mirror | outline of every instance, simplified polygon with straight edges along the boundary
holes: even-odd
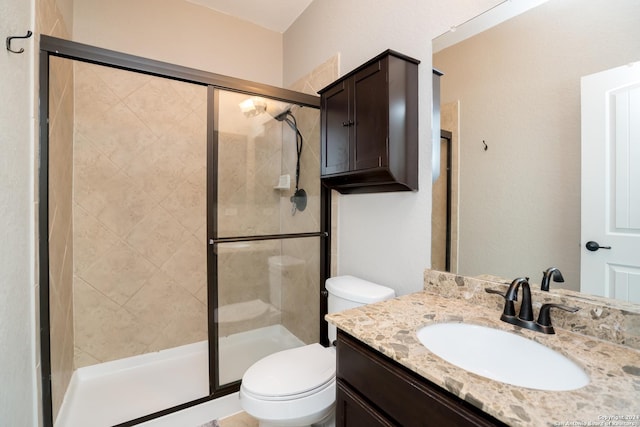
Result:
[[[451,270],[461,275],[472,276],[490,274],[508,279],[523,276],[530,276],[532,283],[540,283],[542,271],[551,266],[558,267],[564,275],[565,283],[553,283],[552,287],[580,291],[581,229],[581,164],[580,77],[640,60],[640,27],[636,24],[640,11],[640,3],[635,0],[548,0],[495,26],[449,46],[451,38],[458,37],[478,20],[473,20],[434,40],[433,66],[444,73],[441,79],[441,128],[452,132],[453,190]],[[493,9],[491,13],[519,2],[506,2]]]

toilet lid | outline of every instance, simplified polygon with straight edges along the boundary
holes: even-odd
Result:
[[[242,386],[252,394],[272,398],[291,396],[302,394],[323,386],[335,378],[336,366],[336,358],[335,353],[319,344],[315,343],[301,347],[282,351],[272,354],[260,360],[251,366],[245,373],[242,380]]]

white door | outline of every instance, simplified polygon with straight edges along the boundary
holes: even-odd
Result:
[[[582,182],[581,205],[582,218],[581,229],[581,292],[640,303],[640,62],[631,64],[583,77],[581,82],[582,96]]]

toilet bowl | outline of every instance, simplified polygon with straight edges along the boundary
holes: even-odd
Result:
[[[275,353],[260,360],[250,367],[243,377],[240,393],[243,410],[260,421],[260,427],[273,426],[293,426],[316,425],[332,415],[335,398],[335,349],[324,347],[318,343]]]
[[[250,367],[243,376],[239,395],[243,409],[259,421],[261,427],[293,427],[314,426],[331,427],[335,426],[336,368],[335,347],[326,348],[317,343],[278,352],[261,359]],[[328,311],[335,312],[354,307],[395,297],[394,290],[351,276],[339,276],[327,280],[325,286],[329,294]],[[329,339],[332,343],[336,338],[336,328],[329,324]]]

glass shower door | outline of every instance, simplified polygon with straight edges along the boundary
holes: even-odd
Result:
[[[238,381],[249,366],[268,354],[318,341],[319,331],[321,188],[319,176],[319,151],[320,147],[319,110],[234,92],[216,91],[215,141],[214,148],[217,160],[214,193],[215,204],[210,231],[214,268],[215,339],[218,345],[215,385],[220,388]]]
[[[113,425],[209,396],[208,363],[206,200],[207,87],[100,65],[52,57],[50,78],[49,197],[50,323],[53,416],[63,425],[89,425],[96,420]],[[70,388],[72,374],[78,378]]]

